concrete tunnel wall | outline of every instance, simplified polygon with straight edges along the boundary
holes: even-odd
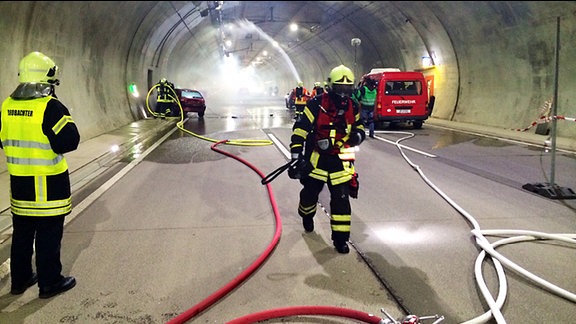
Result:
[[[469,2],[437,1],[389,1],[385,2],[353,2],[354,8],[327,24],[313,38],[287,53],[303,81],[309,85],[326,77],[332,67],[343,63],[362,74],[374,67],[398,67],[405,70],[422,70],[426,75],[434,74],[434,93],[437,99],[432,117],[479,125],[493,126],[510,130],[527,127],[538,118],[542,106],[554,96],[557,18],[560,17],[560,41],[557,109],[560,116],[576,118],[576,77],[576,46],[576,1],[535,2],[531,1],[477,1]],[[162,76],[168,76],[177,84],[191,84],[211,73],[190,68],[191,64],[207,68],[217,65],[219,58],[218,51],[213,44],[217,34],[206,17],[201,17],[200,12],[206,6],[205,2],[153,2],[149,1],[125,2],[0,2],[0,26],[5,40],[0,44],[1,62],[0,95],[4,100],[18,84],[17,69],[19,60],[30,51],[39,50],[54,59],[61,69],[61,83],[56,93],[69,108],[85,140],[146,117],[146,95],[150,87]],[[278,58],[275,65],[270,65],[265,69],[280,76],[280,96],[295,85],[296,80],[285,62]],[[576,139],[576,122],[558,121],[557,135],[571,140]],[[306,2],[306,10],[321,13],[331,2]],[[127,93],[127,85],[133,82],[139,87],[141,97],[133,98]],[[431,56],[435,67],[426,69],[421,66],[421,56]],[[363,39],[355,54],[351,49],[350,40],[355,37]],[[183,16],[187,22],[186,27],[181,23]]]

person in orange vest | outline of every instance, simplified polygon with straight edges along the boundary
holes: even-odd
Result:
[[[296,88],[293,89],[291,93],[291,98],[293,101],[296,109],[295,110],[295,119],[297,120],[299,117],[303,112],[306,105],[307,100],[310,98],[310,94],[306,88],[304,86],[303,82],[299,81]]]
[[[325,88],[322,86],[320,82],[315,82],[314,85],[314,87],[311,92],[311,96],[312,98],[325,92]]]

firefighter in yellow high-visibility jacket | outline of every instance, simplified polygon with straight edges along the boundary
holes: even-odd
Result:
[[[31,52],[19,62],[19,84],[13,92],[2,104],[0,119],[0,136],[1,146],[6,156],[7,168],[10,175],[10,192],[13,229],[10,261],[11,281],[11,294],[18,295],[37,283],[40,298],[49,298],[73,288],[76,284],[75,277],[63,277],[60,255],[65,216],[72,212],[71,189],[68,167],[64,154],[77,149],[80,141],[80,134],[66,106],[56,97],[55,86],[59,85],[58,68],[52,59],[39,52]],[[32,260],[35,251],[36,273],[33,269]]]

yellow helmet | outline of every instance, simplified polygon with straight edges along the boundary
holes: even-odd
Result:
[[[303,87],[304,83],[301,81],[300,80],[297,84],[298,87]]]
[[[35,51],[37,52],[32,52],[27,55],[20,61],[18,74],[20,83],[41,83],[58,85],[59,81],[57,78],[58,72],[58,68],[52,59],[51,59],[42,53]]]
[[[314,87],[320,87],[321,83],[319,82],[315,82],[314,85]]]
[[[347,67],[343,65],[341,65],[332,69],[330,73],[328,81],[331,87],[334,84],[350,85],[354,85],[354,76],[352,71]]]
[[[328,91],[332,93],[336,94],[342,97],[350,97],[352,94],[355,86],[354,83],[354,76],[351,70],[344,65],[340,65],[332,69],[329,76],[327,80],[329,85],[328,86]]]

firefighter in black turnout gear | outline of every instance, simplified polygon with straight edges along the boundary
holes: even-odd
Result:
[[[313,217],[316,213],[319,195],[326,183],[330,192],[330,221],[332,233],[331,238],[336,249],[340,253],[349,253],[347,242],[350,236],[351,214],[351,208],[349,197],[357,198],[358,181],[354,166],[354,147],[361,144],[365,138],[364,126],[361,120],[358,105],[351,97],[354,89],[354,76],[351,70],[342,64],[332,70],[328,79],[328,91],[309,100],[301,117],[293,124],[290,147],[293,163],[288,172],[290,178],[299,179],[303,187],[300,192],[299,199],[298,213],[302,218],[304,230],[311,233],[314,229]]]
[[[156,109],[157,117],[163,119],[167,116],[172,116],[177,115],[176,110],[176,101],[177,95],[175,91],[174,84],[169,81],[165,78],[162,78],[157,85],[157,100]]]

